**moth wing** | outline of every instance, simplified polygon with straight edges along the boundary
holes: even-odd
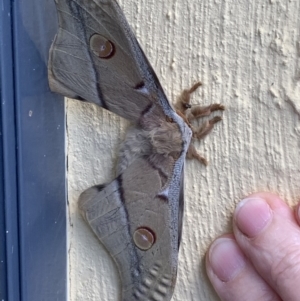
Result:
[[[171,107],[153,70],[137,41],[120,8],[115,0],[56,0],[59,23],[59,30],[51,47],[48,67],[49,81],[51,90],[72,98],[92,102],[117,114],[133,122],[137,122],[141,114],[153,104],[158,105],[158,111],[168,113]]]
[[[182,212],[178,212],[182,206],[176,206],[172,198],[173,189],[179,184],[171,177],[174,166],[170,159],[166,158],[158,165],[154,165],[146,159],[138,159],[127,168],[122,175],[106,186],[95,186],[88,189],[81,194],[79,201],[79,206],[82,214],[96,235],[106,248],[116,263],[122,280],[122,301],[139,301],[150,300],[157,301],[162,300],[167,301],[171,299],[176,281],[179,238],[181,231],[181,220]],[[175,183],[170,194],[170,184]],[[177,196],[184,197],[176,191]],[[179,217],[174,219],[174,215]],[[164,171],[162,176],[162,167]]]

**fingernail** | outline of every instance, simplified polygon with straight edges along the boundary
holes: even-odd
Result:
[[[270,208],[266,201],[260,198],[248,198],[241,201],[238,205],[235,212],[235,218],[236,224],[242,233],[249,237],[254,237],[260,233],[268,224],[272,217],[272,213]]]
[[[244,256],[233,240],[229,238],[219,238],[214,242],[210,248],[209,253],[209,262],[214,273],[222,282],[227,282],[234,278],[242,270],[246,263]]]

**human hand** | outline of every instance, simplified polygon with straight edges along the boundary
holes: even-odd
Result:
[[[276,195],[269,193],[255,193],[239,203],[235,211],[233,221],[233,234],[223,235],[215,240],[210,247],[206,255],[206,265],[207,273],[211,282],[222,301],[300,301],[300,203],[295,207],[295,212],[282,200]]]

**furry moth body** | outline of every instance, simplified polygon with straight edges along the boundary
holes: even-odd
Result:
[[[79,200],[79,208],[84,218],[98,238],[106,248],[117,265],[122,283],[122,301],[166,301],[171,299],[176,281],[178,253],[181,236],[183,204],[183,175],[184,161],[187,153],[192,157],[197,157],[195,150],[189,146],[192,134],[199,139],[206,134],[219,119],[212,119],[198,131],[191,131],[190,120],[224,108],[218,105],[194,109],[187,116],[186,111],[189,106],[189,96],[194,90],[186,90],[176,107],[177,113],[169,103],[155,74],[132,32],[117,2],[113,0],[55,0],[58,12],[59,30],[51,47],[48,69],[49,83],[51,90],[71,98],[92,102],[131,121],[132,126],[128,131],[120,152],[116,178],[111,183],[92,187],[82,193]]]

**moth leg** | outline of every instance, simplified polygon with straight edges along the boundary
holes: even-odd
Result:
[[[221,116],[216,116],[211,119],[207,121],[203,124],[196,130],[192,127],[193,135],[193,139],[197,139],[200,140],[210,133],[214,126],[214,124],[222,120]],[[208,165],[208,161],[198,153],[195,147],[191,141],[186,156],[187,159],[195,159],[199,161],[202,164],[206,166]]]
[[[193,107],[188,111],[188,115],[187,118],[189,122],[190,122],[195,119],[200,118],[205,116],[209,116],[212,112],[221,110],[221,111],[225,110],[225,106],[217,103],[206,106],[202,106],[198,105]]]
[[[201,82],[197,82],[189,89],[185,89],[177,99],[175,106],[176,111],[178,115],[180,115],[192,130],[193,134],[193,138],[198,140],[202,139],[212,131],[214,124],[222,120],[221,116],[216,116],[205,122],[199,128],[195,128],[190,124],[194,120],[205,116],[209,116],[212,112],[217,111],[222,111],[226,108],[220,104],[212,104],[207,106],[203,106],[197,105],[192,107],[191,103],[190,105],[191,94],[197,90],[202,84]],[[206,165],[208,164],[207,160],[199,154],[192,143],[189,146],[186,157],[188,159],[194,159],[198,160],[201,164]]]
[[[192,126],[185,114],[180,111],[181,110],[176,109],[176,113],[180,116],[189,127],[192,128]]]
[[[194,145],[191,143],[189,146],[186,156],[187,159],[195,159],[197,160],[202,164],[206,166],[208,165],[208,164],[207,160],[198,153]]]
[[[222,120],[222,119],[220,116],[216,116],[202,124],[197,130],[193,129],[193,137],[199,140],[204,138],[204,137],[210,133],[216,123]]]
[[[199,105],[192,107],[190,103],[191,94],[203,84],[201,82],[197,82],[189,89],[185,89],[178,98],[175,104],[176,111],[193,130],[193,137],[200,140],[206,136],[213,128],[214,124],[222,120],[223,119],[219,116],[214,117],[206,122],[196,130],[192,127],[191,122],[192,120],[200,118],[205,116],[209,116],[212,112],[221,110],[221,111],[225,110],[225,106],[217,103],[206,106],[201,106]],[[193,154],[196,150],[192,151]],[[199,160],[200,161],[203,159]]]
[[[177,99],[175,106],[177,112],[181,117],[186,115],[186,110],[191,108],[190,100],[191,96],[191,94],[199,88],[202,84],[201,82],[196,82],[191,88],[183,90],[181,94]],[[186,122],[186,118],[182,118],[185,120]],[[189,122],[187,122],[185,123],[189,124]]]

